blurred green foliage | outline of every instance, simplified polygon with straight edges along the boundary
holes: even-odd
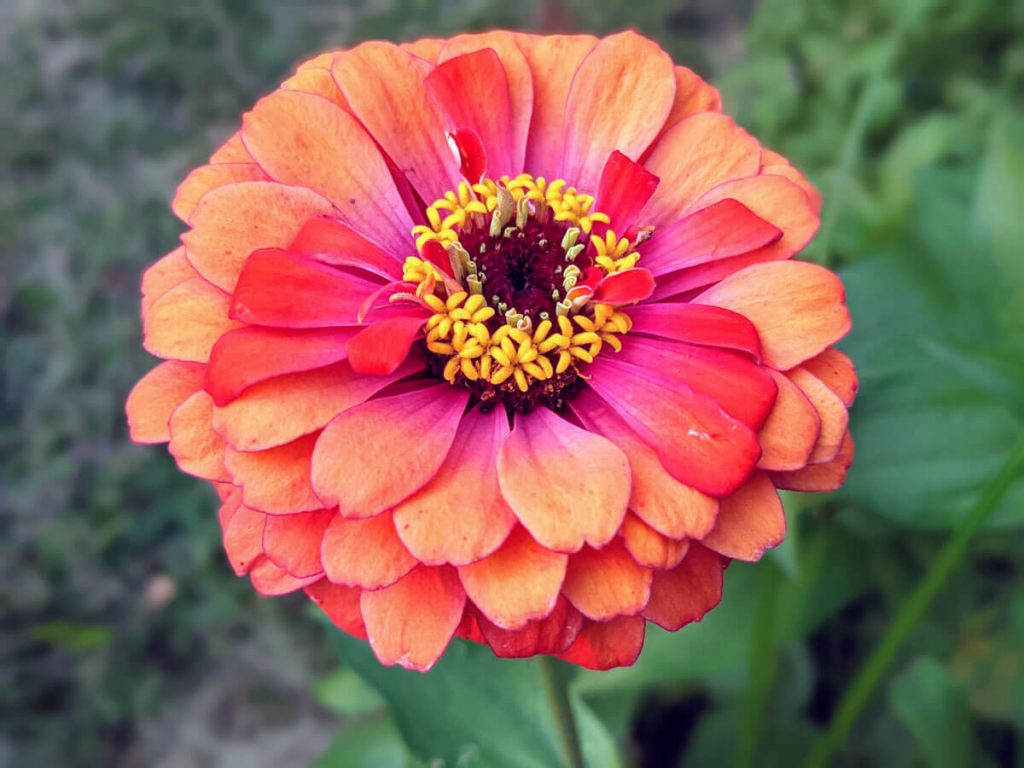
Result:
[[[443,756],[455,765],[539,765],[553,742],[529,674],[458,644],[428,679],[374,666],[365,651],[308,619],[304,599],[258,600],[222,561],[212,498],[177,472],[164,452],[127,444],[121,408],[130,385],[151,364],[138,347],[137,290],[141,267],[173,247],[181,228],[166,208],[178,180],[234,129],[240,114],[309,53],[370,37],[403,39],[497,26],[551,27],[598,32],[635,25],[718,85],[737,120],[808,173],[825,195],[823,228],[806,255],[841,270],[855,324],[844,347],[857,363],[863,384],[852,418],[858,453],[846,489],[828,498],[787,495],[791,536],[760,565],[729,568],[724,604],[701,623],[674,635],[652,628],[641,660],[631,669],[576,675],[573,691],[594,765],[616,765],[615,742],[629,764],[676,767],[730,764],[740,743],[752,745],[758,766],[797,765],[905,597],[1024,430],[1024,5],[1014,0],[794,0],[619,3],[597,0],[517,4],[423,0],[344,2],[58,0],[0,4],[0,598],[0,765],[306,765],[324,751],[321,766],[402,766]],[[1016,482],[986,533],[901,654],[898,665],[836,760],[847,766],[1014,765],[1024,760],[1024,481]],[[481,698],[479,718],[503,718],[501,754],[460,754],[459,707]],[[490,686],[460,691],[468,673]],[[334,638],[348,662],[338,670]]]

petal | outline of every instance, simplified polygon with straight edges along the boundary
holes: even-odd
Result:
[[[388,377],[369,377],[356,374],[346,362],[308,372],[278,377],[252,386],[228,405],[215,409],[213,426],[236,450],[251,451],[264,450],[288,443],[323,427],[338,414],[363,402],[382,389],[420,369],[423,363],[410,362]]]
[[[335,82],[330,70],[334,59],[334,55],[326,55],[319,61],[309,62],[299,67],[297,73],[280,84],[282,89],[301,92],[318,96],[332,102],[342,109],[349,110],[348,103]]]
[[[777,369],[786,370],[818,354],[845,335],[850,329],[850,315],[844,303],[845,293],[839,278],[827,269],[807,262],[786,261],[753,265],[726,278],[697,297],[694,302],[724,307],[744,315],[753,322],[760,336],[765,361]]]
[[[262,513],[240,505],[237,500],[226,502],[223,509],[227,509],[223,524],[223,545],[229,562],[236,575],[244,575],[263,554],[263,534],[266,516]]]
[[[401,48],[429,62],[436,62],[437,59],[446,41],[442,39],[432,38],[423,38],[415,41],[400,43]]]
[[[665,469],[656,452],[651,448],[600,398],[591,390],[583,390],[572,402],[572,408],[587,427],[604,435],[621,449],[628,458],[632,476],[632,483],[629,507],[639,517],[654,529],[668,537],[678,539],[686,537],[701,538],[712,529],[717,511],[717,500],[679,482]]]
[[[279,249],[261,249],[252,253],[240,274],[231,303],[231,317],[250,324],[289,328],[316,328],[358,325],[357,315],[364,302],[372,293],[380,288],[378,284],[342,272],[320,262]]]
[[[711,86],[692,70],[686,67],[677,65],[674,69],[676,84],[675,97],[672,108],[663,128],[663,134],[689,116],[703,112],[720,112],[722,108],[721,97],[717,89]]]
[[[393,254],[346,224],[334,218],[323,217],[310,220],[304,225],[287,250],[295,254],[309,257],[330,265],[360,269],[391,281],[401,279],[404,253]]]
[[[828,462],[808,466],[793,472],[777,472],[770,474],[776,486],[782,489],[805,492],[823,492],[835,490],[842,486],[854,456],[854,442],[847,432],[839,451],[833,460]]]
[[[719,113],[707,112],[686,118],[673,128],[658,142],[643,165],[662,180],[659,187],[642,213],[643,222],[658,226],[669,225],[679,220],[689,205],[717,185],[756,174],[760,166],[760,144],[729,117]]]
[[[270,176],[281,183],[306,187],[328,199],[355,229],[372,235],[392,250],[408,243],[412,222],[386,164],[373,140],[353,116],[335,104],[319,96],[293,91],[279,90],[264,98],[243,119],[243,141],[256,160]]]
[[[188,260],[186,256],[184,247],[178,247],[147,268],[143,274],[141,286],[142,295],[141,310],[143,318],[148,313],[156,300],[173,288],[191,279],[199,276]]]
[[[249,572],[250,580],[256,592],[264,596],[279,596],[299,590],[319,579],[319,575],[302,578],[295,577],[286,570],[278,566],[265,556],[256,561]]]
[[[544,546],[557,551],[576,552],[586,543],[598,548],[612,539],[625,514],[630,492],[629,466],[625,455],[608,440],[574,425],[544,407],[517,418],[514,429],[500,450],[498,457],[498,476],[502,494],[527,530]]]
[[[321,562],[321,543],[325,532],[332,519],[337,516],[336,511],[323,509],[290,515],[267,515],[263,536],[263,551],[270,560],[296,578],[306,578],[320,574],[324,571]]]
[[[361,589],[334,584],[325,578],[305,587],[305,592],[311,599],[330,619],[338,627],[349,634],[366,640],[366,633],[360,610]]]
[[[431,99],[446,118],[449,132],[465,129],[473,131],[480,140],[486,155],[487,170],[495,179],[505,174],[514,176],[523,166],[512,161],[509,85],[507,75],[500,59],[493,49],[487,48],[451,58],[437,66],[427,77],[424,84]]]
[[[202,196],[213,189],[234,183],[252,181],[264,181],[269,178],[259,165],[249,162],[221,163],[201,166],[193,170],[178,187],[171,204],[172,211],[183,221],[187,222]]]
[[[616,364],[623,364],[635,369],[638,374],[657,384],[674,388],[681,385],[713,400],[731,417],[740,421],[753,430],[760,429],[770,412],[775,400],[777,388],[767,369],[731,352],[637,336],[628,343],[616,359]]]
[[[834,392],[847,407],[851,407],[855,399],[859,384],[856,371],[850,358],[838,349],[829,348],[820,354],[803,362],[800,366],[820,380]]]
[[[600,281],[593,295],[593,301],[617,306],[639,302],[651,296],[655,288],[655,282],[650,272],[645,269],[632,268],[609,275]]]
[[[392,586],[376,591],[364,592],[361,599],[361,609],[371,647],[381,663],[387,666],[398,664],[403,667],[420,671],[428,671],[445,650],[460,622],[465,604],[465,595],[454,569],[447,567],[436,568],[420,566]]]
[[[126,411],[131,439],[136,442],[150,444],[168,442],[170,438],[168,422],[175,409],[202,387],[203,367],[195,363],[168,361],[158,365],[141,378],[131,391],[126,401]]]
[[[762,456],[758,463],[759,469],[774,470],[794,470],[806,465],[818,440],[822,425],[816,409],[800,389],[783,374],[769,369],[778,387],[778,396],[772,411],[757,437],[762,448]]]
[[[496,656],[503,658],[522,658],[543,654],[548,655],[561,653],[567,650],[576,639],[585,621],[583,617],[564,597],[559,597],[553,610],[543,619],[530,622],[521,628],[512,630],[501,628],[491,622],[483,615],[477,617],[479,628],[485,640],[492,649]]]
[[[347,342],[346,348],[352,368],[362,374],[381,376],[389,375],[399,368],[408,356],[414,341],[421,337],[426,319],[424,315],[416,313],[385,319],[372,323]]]
[[[252,157],[246,149],[241,138],[241,132],[237,131],[209,157],[210,164],[227,163],[247,163],[254,162]]]
[[[720,347],[745,352],[757,359],[761,357],[761,347],[756,328],[746,317],[733,311],[713,306],[677,303],[646,303],[629,310],[633,333],[645,334],[698,345]]]
[[[362,520],[350,520],[335,514],[324,536],[320,555],[326,575],[332,582],[369,589],[377,589],[394,583],[408,573],[417,565],[417,561],[404,547],[395,530],[392,514],[388,512]]]
[[[565,596],[584,616],[597,621],[606,621],[620,615],[634,615],[640,612],[648,601],[652,576],[651,571],[638,564],[630,554],[621,540],[616,540],[599,550],[586,547],[570,557],[562,591]]]
[[[496,463],[498,451],[509,433],[508,420],[503,407],[485,414],[474,408],[464,417],[449,451],[436,475],[422,488],[396,506],[394,512],[399,535],[416,558],[425,563],[464,565],[481,559],[500,546],[516,523],[516,517],[502,497],[499,488]]]
[[[210,282],[228,292],[233,291],[242,268],[251,253],[260,248],[282,248],[288,245],[308,219],[333,212],[327,200],[309,189],[286,186],[272,182],[255,181],[227,185],[210,191],[202,197],[188,221],[193,229],[182,236],[189,259],[198,272]]]
[[[207,392],[199,391],[189,397],[173,412],[169,421],[170,439],[168,449],[183,472],[204,479],[222,481],[231,480],[224,466],[225,443],[222,438],[213,431],[211,424],[214,405]]]
[[[507,172],[489,161],[489,174],[495,178],[503,172],[513,176],[517,175],[525,169],[524,160],[528,135],[533,108],[534,90],[533,78],[528,63],[513,34],[499,30],[477,34],[456,36],[446,42],[438,57],[439,63],[470,52],[490,49],[496,53],[505,72],[508,85],[509,115],[507,130],[509,163]]]
[[[637,369],[600,356],[591,365],[592,378],[589,384],[657,454],[665,468],[681,482],[710,495],[718,496],[730,493],[744,481],[759,457],[760,451],[755,435],[742,423],[730,418],[712,401],[681,385],[670,391],[635,374]]]
[[[219,407],[226,405],[254,384],[281,375],[313,370],[337,363],[346,358],[346,342],[356,333],[357,329],[296,330],[255,327],[238,328],[221,336],[211,351],[209,364],[206,369],[205,387]]]
[[[653,194],[659,183],[659,178],[615,149],[608,158],[601,173],[594,206],[595,210],[605,213],[611,220],[611,225],[620,236],[624,236],[626,232],[635,222],[638,214]]]
[[[565,102],[563,128],[564,142],[560,175],[582,191],[594,193],[597,189],[601,170],[612,151],[618,150],[632,159],[638,159],[656,137],[671,109],[675,91],[675,80],[671,58],[654,42],[632,32],[625,32],[603,38],[581,63],[574,77]]]
[[[621,531],[624,546],[637,563],[646,568],[662,570],[673,568],[685,557],[690,543],[688,539],[677,540],[666,537],[647,525],[637,515],[630,513],[624,519]]]
[[[313,434],[267,451],[241,452],[228,446],[225,453],[225,463],[236,485],[241,486],[244,503],[250,507],[268,513],[285,515],[316,510],[323,506],[313,492],[310,477],[311,456],[317,435]]]
[[[319,497],[331,506],[339,505],[342,515],[351,518],[369,517],[396,504],[423,486],[435,476],[451,446],[469,396],[468,391],[442,384],[364,403],[339,415],[325,428],[314,451],[312,470],[313,485]]]
[[[719,514],[714,529],[701,541],[705,546],[730,558],[748,561],[758,561],[766,550],[779,544],[785,536],[786,522],[782,504],[773,484],[765,473],[755,471],[746,483],[734,493],[721,499],[719,503]]]
[[[720,602],[722,594],[723,572],[722,560],[719,555],[695,542],[690,547],[684,560],[674,569],[654,572],[650,599],[642,614],[645,618],[670,631],[676,631],[688,623],[699,620]]]
[[[622,616],[607,622],[586,621],[573,645],[560,658],[589,669],[606,670],[617,667],[632,665],[638,657],[643,645],[646,623],[642,617]]]
[[[524,167],[536,176],[552,179],[558,177],[564,140],[563,125],[567,97],[574,77],[580,65],[597,43],[597,38],[589,35],[560,35],[530,36],[520,35],[518,41],[531,70],[533,85],[533,107]]]
[[[379,145],[390,157],[424,200],[433,201],[449,190],[455,189],[460,179],[458,164],[447,144],[443,125],[423,86],[424,80],[433,68],[431,64],[389,43],[368,41],[340,55],[332,66],[332,72],[349,103],[354,114]]]
[[[155,301],[144,319],[144,348],[158,357],[198,362],[207,362],[214,344],[223,334],[241,325],[228,317],[229,300],[227,295],[203,279],[196,277],[186,281],[168,291]]]
[[[834,392],[818,379],[800,366],[785,373],[790,380],[800,389],[817,411],[821,427],[818,440],[809,459],[810,463],[821,463],[832,460],[840,450],[848,425],[849,418],[846,406]]]
[[[550,551],[537,543],[522,527],[516,529],[499,549],[483,559],[459,568],[459,576],[468,596],[490,622],[504,629],[519,629],[528,622],[548,616],[554,608],[566,573],[567,555]]]
[[[656,276],[670,273],[683,268],[742,255],[776,242],[782,237],[782,230],[761,218],[739,201],[727,198],[692,213],[665,228],[657,229],[650,240],[640,246],[642,264]]]

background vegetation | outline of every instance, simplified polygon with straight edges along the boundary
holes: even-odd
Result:
[[[717,84],[738,121],[805,170],[825,193],[824,227],[807,255],[842,271],[856,328],[844,347],[858,364],[863,384],[852,418],[859,453],[846,489],[830,497],[787,497],[791,534],[784,545],[755,567],[736,564],[727,573],[725,603],[702,623],[672,635],[651,628],[646,651],[633,669],[577,675],[573,685],[593,766],[799,765],[828,722],[858,669],[1024,433],[1024,10],[1020,0],[672,1],[622,4],[606,0],[507,3],[496,0],[291,0],[2,0],[0,15],[0,766],[404,766],[440,757],[449,765],[543,765],[550,754],[527,668],[491,661],[456,645],[417,698],[425,679],[367,664],[365,648],[347,644],[314,619],[303,597],[263,602],[231,574],[221,554],[214,500],[176,470],[164,451],[128,445],[121,404],[130,386],[151,364],[139,347],[137,280],[142,267],[173,247],[182,228],[167,208],[176,183],[234,129],[242,112],[310,53],[373,36],[398,40],[500,26],[603,32],[634,25]],[[897,654],[835,758],[837,766],[1024,766],[1024,481],[1016,478],[981,536]],[[500,751],[466,736],[457,711],[474,706],[476,735],[501,734]]]

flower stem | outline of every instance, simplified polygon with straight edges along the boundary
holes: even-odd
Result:
[[[1024,442],[1015,447],[1001,470],[988,484],[970,513],[965,517],[916,587],[902,605],[880,644],[861,667],[839,704],[826,730],[814,745],[806,764],[808,768],[824,768],[832,755],[845,741],[857,719],[902,647],[925,615],[931,603],[966,555],[970,542],[983,527],[997,508],[1011,485],[1024,470]]]
[[[775,674],[776,657],[775,620],[780,573],[773,563],[763,563],[764,573],[753,631],[748,671],[748,680],[742,702],[742,712],[739,732],[737,736],[735,764],[738,768],[752,768],[756,765],[757,748],[761,730],[761,719]]]
[[[539,661],[540,668],[552,714],[567,756],[569,768],[585,768],[577,726],[569,695],[569,670],[565,664],[550,656],[540,656]]]

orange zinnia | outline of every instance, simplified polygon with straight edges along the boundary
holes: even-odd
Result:
[[[241,130],[182,182],[172,208],[190,226],[181,246],[150,267],[142,281],[145,348],[165,360],[137,384],[127,404],[132,437],[142,443],[167,442],[182,471],[213,482],[223,500],[220,517],[228,559],[264,595],[304,590],[343,630],[367,639],[381,662],[428,670],[455,635],[488,644],[498,656],[553,654],[593,669],[632,664],[641,647],[648,619],[672,631],[701,617],[720,600],[723,567],[730,559],[755,560],[782,540],[786,522],[776,488],[821,492],[841,485],[854,451],[846,424],[857,381],[850,360],[832,347],[850,328],[842,285],[824,268],[793,259],[818,228],[819,196],[802,175],[721,113],[718,92],[642,36],[541,36],[496,32],[401,45],[373,42],[314,58],[244,117]]]

